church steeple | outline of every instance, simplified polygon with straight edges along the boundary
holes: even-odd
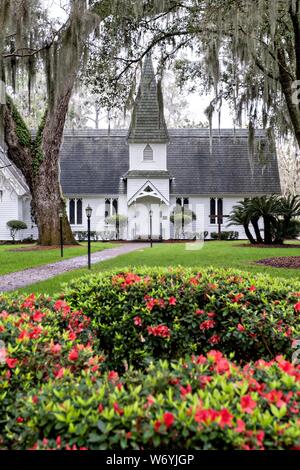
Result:
[[[160,83],[157,84],[154,72],[151,56],[148,54],[145,59],[142,70],[141,79],[132,115],[131,122],[127,138],[129,143],[142,143],[146,142],[157,143],[166,143],[169,139],[164,117],[163,101]]]

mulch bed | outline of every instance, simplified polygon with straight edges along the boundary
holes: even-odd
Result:
[[[254,244],[256,245],[248,243],[243,244],[233,245],[233,246],[239,247],[258,248],[285,248],[283,249],[290,248],[296,248],[300,249],[300,243],[298,244],[285,244],[277,245],[273,244],[269,245],[261,244]]]
[[[265,259],[260,260],[255,263],[259,264],[262,264],[268,266],[279,268],[285,268],[300,269],[300,256],[289,256],[285,257],[277,257]]]

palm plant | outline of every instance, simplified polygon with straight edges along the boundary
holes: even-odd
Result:
[[[233,206],[233,209],[231,213],[228,218],[229,224],[228,222],[229,227],[231,225],[242,225],[244,229],[245,233],[251,244],[255,244],[257,242],[256,241],[252,235],[250,230],[249,228],[250,220],[250,216],[248,211],[247,208],[248,201],[239,201],[237,205]]]

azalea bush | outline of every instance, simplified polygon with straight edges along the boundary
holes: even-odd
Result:
[[[10,447],[14,449],[137,449],[152,449],[158,447],[178,450],[178,442],[185,449],[261,450],[266,449],[300,449],[299,411],[300,407],[300,367],[293,365],[280,356],[268,363],[262,360],[241,367],[229,361],[220,352],[213,350],[205,356],[201,355],[175,362],[160,361],[150,365],[145,372],[130,370],[120,377],[116,371],[109,371],[95,381],[90,369],[77,376],[75,372],[67,371],[59,378],[51,379],[43,386],[29,391],[26,396],[20,396],[10,411],[10,419],[6,427]]]
[[[25,393],[48,380],[61,377],[66,369],[76,373],[91,368],[96,377],[100,372],[104,361],[104,356],[99,352],[98,341],[90,326],[90,318],[78,311],[71,311],[70,307],[62,300],[53,301],[41,295],[38,300],[32,295],[20,301],[12,301],[5,297],[0,298],[0,306],[5,304],[6,310],[0,310],[0,338],[2,343],[0,347],[0,414],[2,421],[9,406],[14,404],[17,394],[23,392]]]
[[[193,353],[204,353],[215,347],[227,354],[234,352],[236,360],[248,361],[261,358],[270,359],[281,353],[292,357],[293,341],[300,337],[299,313],[300,309],[300,283],[288,285],[286,281],[280,281],[264,276],[243,275],[232,271],[204,269],[200,272],[188,269],[159,269],[155,268],[96,275],[74,280],[65,289],[65,300],[75,310],[82,310],[89,318],[111,367],[121,370],[132,364],[139,367],[147,365],[149,359],[156,358],[174,359]]]

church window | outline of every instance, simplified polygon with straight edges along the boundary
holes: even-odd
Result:
[[[148,143],[144,149],[143,154],[143,160],[146,161],[152,161],[153,159],[153,150],[152,148]]]
[[[82,199],[77,199],[73,198],[69,200],[69,220],[71,225],[76,225],[74,224],[81,225],[82,223]]]
[[[75,224],[75,199],[70,199],[69,204],[69,216],[70,224]]]
[[[106,198],[105,201],[105,215],[104,213],[105,218],[118,214],[118,199],[116,198]]]
[[[189,198],[178,197],[177,199],[176,197],[176,205],[181,207],[188,208],[189,208]]]
[[[223,199],[221,198],[211,198],[210,201],[210,223],[212,224],[216,224],[220,221],[221,224],[223,224]]]
[[[3,196],[3,192],[4,191],[0,190],[0,202],[2,202]]]

